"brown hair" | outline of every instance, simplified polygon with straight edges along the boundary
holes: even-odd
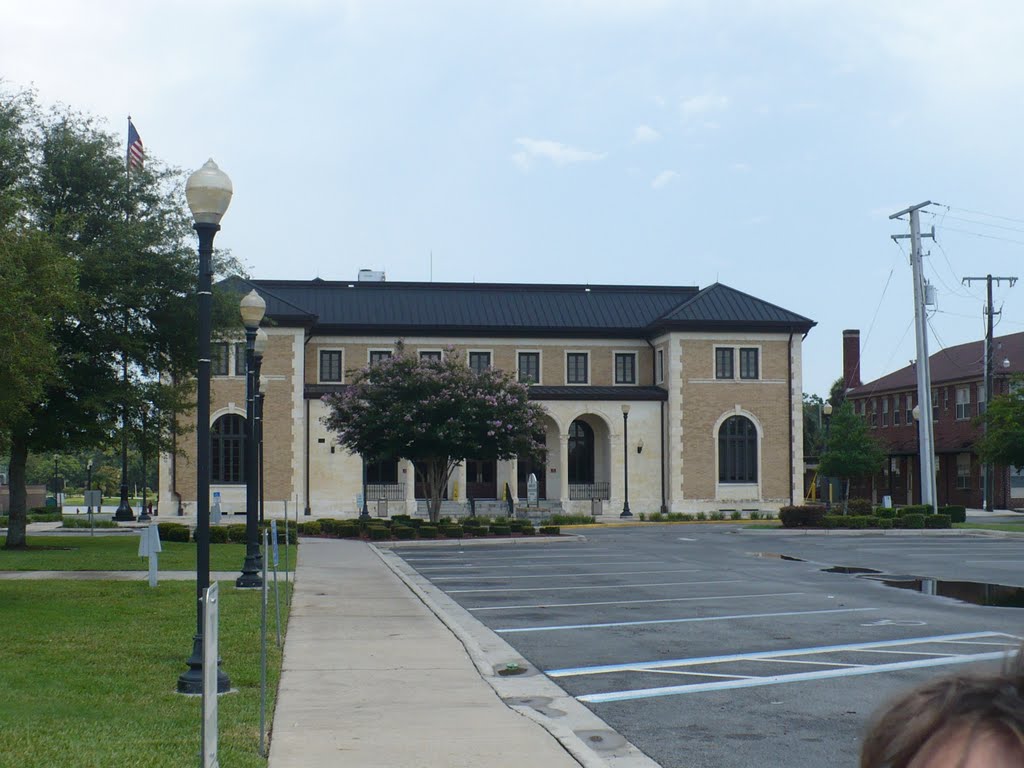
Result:
[[[897,699],[874,716],[862,746],[860,768],[908,768],[916,757],[931,757],[941,752],[955,739],[964,745],[957,766],[965,762],[972,747],[982,739],[990,740],[1006,755],[1013,756],[1024,766],[1024,652],[1009,657],[1003,674],[965,674],[943,678],[926,684]]]

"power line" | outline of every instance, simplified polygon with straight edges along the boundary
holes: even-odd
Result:
[[[975,232],[954,227],[944,226],[942,228],[943,230],[957,232],[966,234],[981,238],[997,240],[1011,243],[1019,245],[1024,245],[1024,241],[1020,240]]]
[[[945,208],[956,210],[967,213],[1018,223],[1024,225],[1024,219],[1021,219],[994,214],[981,211],[946,205]]]
[[[1024,228],[1014,227],[998,224],[984,222],[974,219],[951,215],[947,213],[942,213],[942,219],[948,218],[954,220],[986,227],[1005,230],[1024,234]],[[938,217],[940,215],[930,210],[925,212],[934,217]]]

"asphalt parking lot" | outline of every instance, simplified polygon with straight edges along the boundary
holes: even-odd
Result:
[[[981,582],[1024,588],[1020,554],[1024,539],[935,534],[807,535],[776,531],[745,531],[733,526],[651,526],[586,530],[585,539],[545,545],[526,544],[396,548],[394,552],[561,686],[665,768],[703,766],[856,766],[859,741],[870,714],[895,693],[932,677],[978,665],[996,666],[1024,633],[1021,608],[980,605],[940,596],[944,594],[1011,605],[1024,603],[1024,591],[981,586]],[[879,573],[828,573],[833,566]]]

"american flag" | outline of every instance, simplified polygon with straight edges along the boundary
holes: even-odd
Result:
[[[142,140],[129,117],[128,143],[127,154],[127,165],[129,169],[136,168],[142,168],[145,155]]]

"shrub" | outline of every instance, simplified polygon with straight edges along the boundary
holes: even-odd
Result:
[[[929,505],[920,504],[918,505],[909,505],[902,507],[897,510],[897,516],[900,517],[910,514],[922,514],[926,515],[932,513],[932,507]]]
[[[897,510],[892,508],[878,508],[874,513],[876,517],[883,519],[887,519],[891,520],[895,518],[897,514]]]
[[[881,529],[893,529],[895,521],[893,518],[886,518],[878,517],[878,527]]]
[[[762,519],[762,515],[760,511],[756,510],[752,510],[749,515],[749,520],[758,520]]]
[[[661,522],[665,520],[665,516],[660,513],[651,513],[648,520],[652,522]]]
[[[391,540],[391,530],[384,526],[369,526],[367,530],[369,538],[372,541]]]
[[[735,521],[736,520],[741,520],[743,516],[741,511],[735,510],[730,514],[730,518]]]
[[[190,538],[190,533],[189,529],[186,525],[178,523],[158,523],[158,529],[161,541],[174,542],[188,542]]]
[[[642,513],[639,513],[638,517],[640,521],[646,521],[646,513],[640,512]]]
[[[296,540],[296,525],[293,521],[286,524],[284,520],[277,520],[277,541],[282,544],[285,540],[285,531],[288,530],[288,540],[290,544]],[[265,520],[258,526],[260,531],[258,540],[262,542],[262,530],[267,529],[269,533],[272,529],[270,520]]]
[[[408,525],[413,528],[416,529],[420,528],[425,522],[422,518],[412,518],[407,521]]]
[[[694,514],[690,513],[681,513],[680,518],[682,521],[691,522],[697,519]]]
[[[548,525],[544,526],[540,526],[539,533],[545,535],[560,535],[560,527],[552,525]]]
[[[934,529],[952,528],[951,516],[947,514],[933,514],[925,517],[925,528]]]
[[[396,524],[392,526],[391,531],[395,538],[401,540],[408,540],[413,538],[416,532],[415,529],[409,526]]]
[[[220,544],[228,543],[229,539],[227,527],[223,526],[217,526],[211,525],[209,529],[209,542]]]
[[[410,520],[412,519],[410,515],[406,514],[394,514],[390,516],[393,526],[397,524],[407,525]]]
[[[299,523],[298,530],[299,534],[311,536],[320,536],[322,531],[320,521],[310,521],[310,522]]]
[[[699,521],[703,521],[708,519],[706,513],[702,512],[698,512],[695,516],[695,519]]]
[[[341,521],[329,518],[321,518],[319,521],[321,532],[326,535],[337,535],[337,528]]]
[[[465,519],[461,523],[465,529],[474,528],[481,526],[481,519],[474,517],[469,517]]]
[[[494,524],[490,528],[492,534],[502,536],[506,536],[511,534],[511,530],[508,525],[498,524]]]
[[[906,529],[923,529],[925,526],[925,515],[918,513],[912,513],[910,514],[903,514],[899,519],[899,527]]]
[[[588,525],[596,522],[592,516],[588,515],[577,515],[553,514],[547,521],[548,524],[557,526],[568,525]],[[499,525],[504,524],[505,518],[496,518],[494,522]],[[654,517],[652,514],[651,518],[653,521]]]
[[[871,502],[866,499],[858,498],[848,500],[847,505],[847,514],[851,515],[862,516],[871,515],[873,511]]]
[[[80,518],[67,518],[63,520],[62,528],[75,529],[85,529],[90,528],[89,521],[87,515]],[[94,520],[91,527],[108,529],[120,527],[115,521],[109,520]],[[0,518],[0,527],[7,525],[7,518]]]
[[[425,539],[437,539],[438,529],[435,525],[420,525],[418,528],[419,537]]]
[[[826,508],[816,505],[805,505],[803,506],[789,506],[781,508],[779,512],[779,517],[784,527],[793,528],[822,527]]]
[[[358,538],[361,532],[359,526],[352,522],[338,525],[334,528],[334,535],[343,538]]]
[[[713,521],[721,521],[725,520],[725,513],[722,511],[717,511],[710,513],[709,519]]]
[[[450,524],[443,527],[442,531],[446,537],[459,539],[463,538],[464,530],[463,526],[456,524]]]
[[[522,534],[527,536],[536,535],[536,530],[531,522],[525,522],[520,530]]]
[[[472,532],[474,536],[487,536],[490,531],[490,525],[479,525],[474,528]],[[464,532],[466,530],[464,527]]]
[[[246,528],[245,524],[230,524],[226,526],[226,533],[229,541],[237,543],[244,543],[246,540]]]
[[[951,505],[939,508],[939,514],[949,515],[951,523],[966,523],[966,507],[958,505]]]
[[[823,517],[823,526],[827,529],[837,529],[846,527],[847,519],[845,516],[828,514]]]

